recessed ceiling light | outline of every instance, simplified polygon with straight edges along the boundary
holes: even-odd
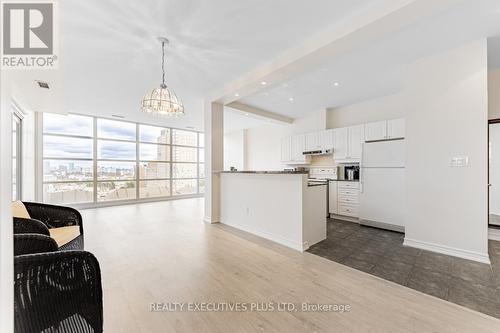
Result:
[[[245,113],[245,116],[249,116],[249,113]]]
[[[261,81],[261,83],[259,84],[263,85],[267,85],[267,82],[265,81]]]
[[[289,99],[290,102],[293,102],[294,100],[293,96],[292,98],[291,96]]]
[[[235,97],[239,97],[241,95],[239,93],[235,93],[234,95]]]
[[[334,82],[333,85],[337,87],[338,86],[341,84],[338,82]]]

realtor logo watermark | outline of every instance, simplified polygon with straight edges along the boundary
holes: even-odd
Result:
[[[1,60],[2,68],[37,69],[48,69],[57,68],[57,53],[58,49],[56,25],[56,5],[55,1],[38,1],[12,1],[2,2],[2,28],[3,32],[2,39],[2,58]]]

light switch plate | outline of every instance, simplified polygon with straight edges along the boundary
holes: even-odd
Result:
[[[469,162],[469,157],[467,156],[454,156],[453,158],[452,156],[450,163],[450,167],[464,167],[468,166]]]

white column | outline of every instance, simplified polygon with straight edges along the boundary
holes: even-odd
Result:
[[[204,221],[210,223],[215,223],[220,222],[220,174],[216,172],[223,170],[223,116],[224,108],[222,104],[214,102],[206,102],[204,110],[204,123],[205,145],[205,214]]]

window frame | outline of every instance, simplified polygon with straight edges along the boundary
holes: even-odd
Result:
[[[93,193],[91,202],[64,203],[53,203],[85,208],[125,204],[141,202],[147,202],[179,199],[189,197],[200,197],[204,195],[204,191],[200,191],[200,163],[203,167],[204,162],[200,162],[199,154],[201,149],[205,149],[205,147],[200,147],[200,135],[204,135],[203,132],[144,123],[135,122],[119,119],[112,119],[104,117],[91,116],[73,113],[70,114],[92,118],[93,129],[92,136],[73,134],[69,135],[65,134],[56,134],[44,131],[44,113],[38,119],[39,136],[41,144],[40,153],[41,168],[39,177],[40,191],[38,191],[39,200],[44,201],[45,191],[45,184],[70,183],[93,183]],[[196,149],[196,162],[177,161],[174,163],[181,163],[196,164],[197,173],[195,178],[175,178],[178,179],[186,179],[195,180],[196,184],[196,193],[185,195],[174,195],[173,190],[174,175],[173,174],[173,161],[172,154],[175,147],[186,147]],[[92,180],[84,180],[44,181],[44,160],[67,160],[91,162],[93,171]],[[45,136],[58,136],[62,138],[67,137],[87,139],[92,139],[92,158],[56,157],[45,157],[44,146],[44,142]],[[135,125],[135,140],[117,139],[103,138],[99,137],[97,125],[99,119],[104,119],[110,121],[131,123]],[[98,189],[99,184],[108,182],[134,182],[135,186],[135,199],[99,200]],[[120,159],[98,158],[98,141],[108,141],[130,143],[135,143],[135,159]],[[103,162],[125,162],[135,164],[135,177],[127,180],[119,179],[99,179],[98,172],[98,165]],[[169,151],[169,161],[141,159],[140,152],[141,144],[167,146]],[[168,195],[153,197],[141,197],[141,184],[155,181],[164,182],[166,180],[169,186]],[[141,125],[146,126],[150,126],[168,130],[168,143],[144,141],[141,140]],[[141,178],[141,165],[144,163],[166,163],[168,170],[168,178],[160,177],[156,174],[154,178],[149,178],[144,175]],[[173,145],[173,134],[175,130],[196,133],[196,146]]]

